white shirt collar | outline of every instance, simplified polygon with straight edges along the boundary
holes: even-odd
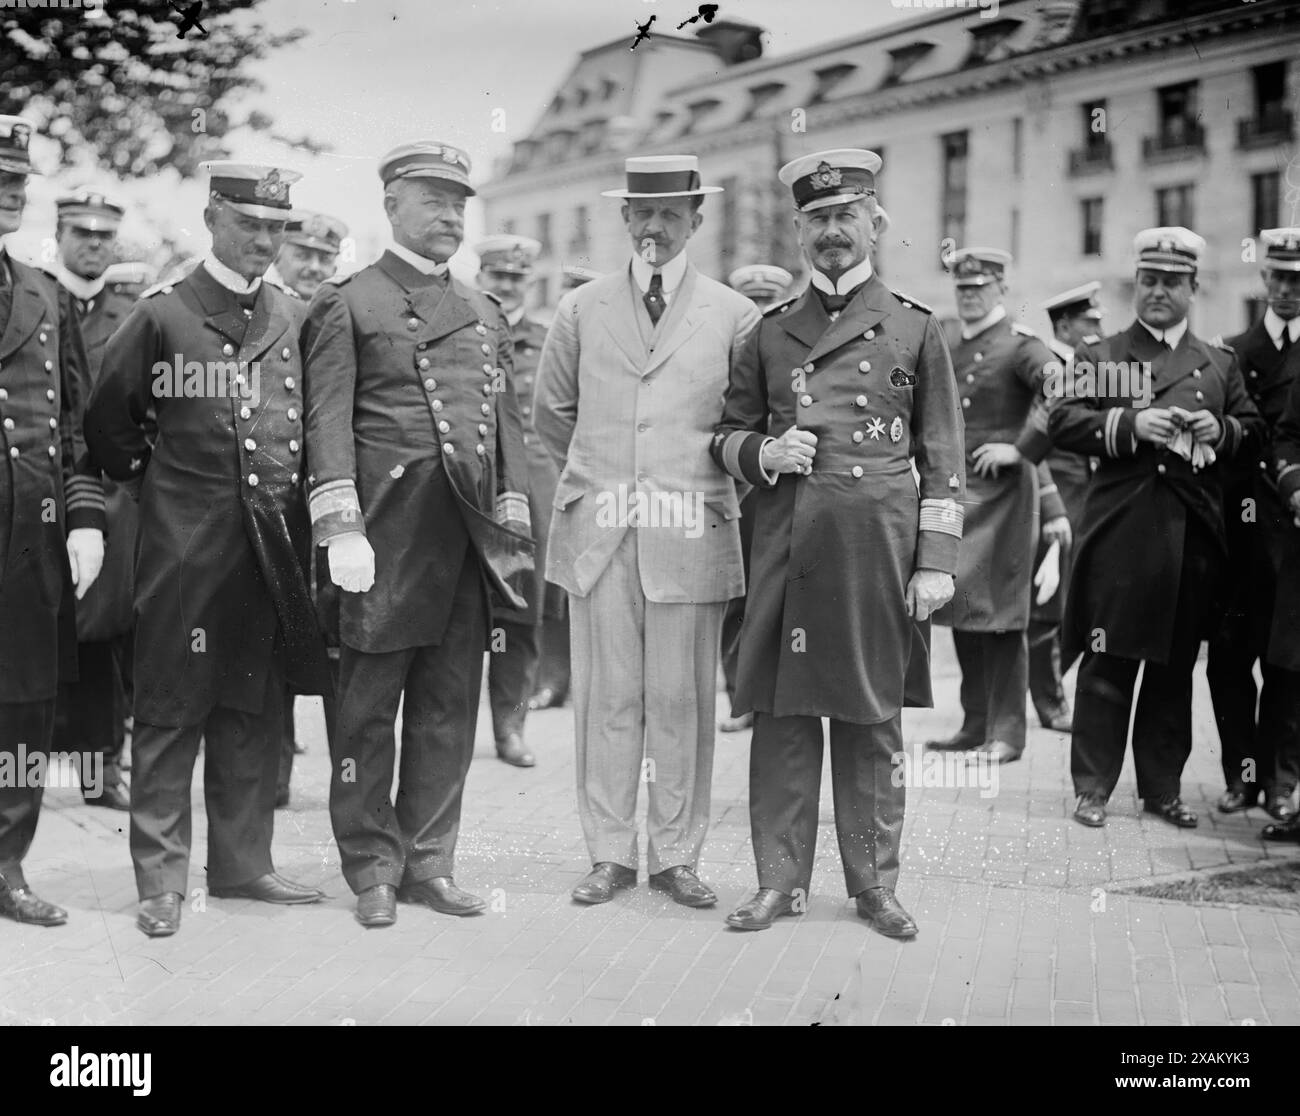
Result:
[[[88,279],[71,272],[59,259],[55,264],[55,274],[61,284],[71,292],[79,300],[88,302],[98,296],[104,287],[105,281],[102,275],[97,279]]]
[[[1288,330],[1293,344],[1300,340],[1300,315],[1288,320],[1283,319],[1276,313],[1272,307],[1267,307],[1264,317],[1264,326],[1273,342],[1274,346],[1280,349],[1282,342],[1283,332]]]
[[[526,308],[521,304],[516,310],[509,312],[506,316],[507,322],[513,330],[523,319],[525,315]]]
[[[448,266],[447,262],[439,263],[421,255],[394,241],[389,246],[389,251],[425,275],[436,276],[446,275],[448,271]]]
[[[252,293],[260,287],[261,277],[256,277],[251,281],[247,281],[240,275],[222,263],[211,252],[202,260],[202,265],[212,277],[222,286],[238,294],[243,293]]]
[[[970,340],[1006,317],[1005,307],[999,303],[987,315],[973,323],[963,324],[961,335],[963,340]]]
[[[1176,325],[1163,330],[1158,330],[1139,318],[1142,325],[1157,341],[1162,341],[1168,344],[1171,349],[1176,349],[1187,329],[1187,319],[1185,318]]]
[[[870,259],[868,256],[859,264],[842,274],[834,284],[826,275],[812,268],[810,275],[810,281],[813,286],[824,293],[837,296],[847,295],[851,290],[871,278],[873,271]]]
[[[665,304],[680,285],[684,277],[687,264],[687,257],[684,251],[659,268],[647,263],[639,254],[631,257],[631,267],[633,278],[642,294],[648,292],[652,276],[657,270],[661,274]]]

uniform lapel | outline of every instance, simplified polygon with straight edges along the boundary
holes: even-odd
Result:
[[[264,289],[256,305],[254,316],[248,327],[244,343],[240,350],[240,361],[255,361],[285,333],[291,323],[289,312],[281,300],[290,298],[275,288],[265,284]]]
[[[696,279],[697,273],[693,266],[688,262],[684,275],[660,324],[659,337],[653,356],[647,361],[642,373],[643,377],[657,368],[666,360],[698,329],[705,317],[708,305],[707,298],[698,304],[694,303],[697,287]]]
[[[10,271],[12,278],[12,304],[8,322],[0,341],[0,363],[9,358],[46,319],[46,306],[36,281],[29,269],[10,260]]]
[[[185,286],[197,302],[206,326],[216,331],[237,347],[241,345],[248,328],[248,319],[239,306],[234,294],[222,285],[200,263],[185,281]]]
[[[806,358],[810,362],[814,362],[878,325],[890,312],[889,297],[879,278],[873,274],[841,312],[839,316],[821,335]],[[812,299],[817,297],[809,288]]]
[[[782,329],[801,344],[805,348],[811,350],[825,333],[830,323],[828,315],[812,287],[808,286],[790,308],[777,315],[775,319]]]
[[[1277,348],[1261,320],[1247,332],[1244,348],[1248,366],[1269,377],[1284,363],[1284,355]],[[1293,350],[1299,346],[1293,346]]]
[[[639,370],[645,361],[645,348],[641,340],[636,321],[636,307],[633,300],[636,296],[635,281],[631,278],[630,268],[598,281],[605,285],[600,302],[602,308],[599,317],[614,342],[632,364]]]
[[[1178,347],[1165,357],[1162,368],[1153,371],[1156,395],[1160,394],[1190,375],[1194,370],[1202,368],[1210,362],[1210,354],[1207,346],[1188,329],[1180,340]]]

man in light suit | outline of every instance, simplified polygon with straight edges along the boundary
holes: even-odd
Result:
[[[601,904],[637,881],[638,849],[635,817],[638,781],[649,785],[648,862],[651,885],[685,906],[710,906],[717,898],[695,873],[709,818],[718,646],[725,603],[744,590],[735,484],[710,458],[709,444],[728,378],[729,362],[760,316],[750,300],[695,271],[683,250],[702,222],[701,199],[719,188],[701,186],[695,156],[629,157],[626,189],[604,193],[626,200],[621,212],[635,251],[629,266],[564,296],[543,349],[536,388],[535,429],[562,467],[553,506],[545,577],[570,593],[578,810],[594,867],[572,892],[576,901]]]

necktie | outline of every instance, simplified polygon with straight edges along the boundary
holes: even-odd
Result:
[[[247,312],[251,312],[254,308],[258,297],[258,290],[241,293],[237,292],[235,296],[241,308]]]
[[[849,296],[845,295],[835,295],[823,294],[823,302],[828,312],[834,313],[843,310],[849,300]]]
[[[1289,324],[1288,322],[1282,333],[1281,342],[1279,350],[1284,355],[1288,353],[1293,345],[1293,341]]]
[[[663,313],[665,306],[662,290],[663,290],[662,276],[658,271],[652,274],[649,288],[642,297],[653,324],[657,325]]]

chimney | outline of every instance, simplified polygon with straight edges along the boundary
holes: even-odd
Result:
[[[765,31],[759,26],[734,20],[716,20],[695,32],[698,39],[712,48],[727,66],[731,66],[751,61],[761,57],[763,49],[762,40]]]

